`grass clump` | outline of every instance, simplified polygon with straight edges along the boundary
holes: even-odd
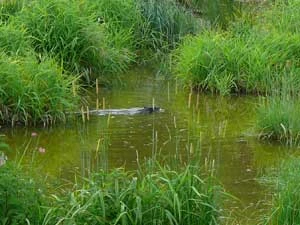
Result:
[[[28,224],[29,220],[31,224],[38,224],[41,208],[40,208],[42,196],[40,187],[34,182],[35,181],[22,171],[22,169],[11,163],[7,163],[4,165],[0,166],[0,181],[1,179],[0,188],[0,218],[1,224]]]
[[[275,27],[267,21],[265,25],[260,24],[256,24],[247,17],[243,17],[240,21],[233,23],[226,32],[218,30],[210,30],[195,37],[188,37],[178,48],[174,54],[175,62],[174,70],[177,75],[186,84],[202,88],[204,90],[215,91],[224,94],[245,92],[248,93],[268,93],[273,90],[273,81],[284,81],[286,74],[294,74],[299,77],[299,55],[300,49],[299,40],[300,36],[296,33],[279,32]],[[294,88],[299,87],[299,80],[295,80]]]
[[[179,40],[184,36],[188,34],[193,34],[200,30],[200,25],[192,14],[172,0],[161,1],[157,0],[138,0],[137,3],[143,17],[144,23],[143,33],[145,33],[147,38],[143,45],[147,48],[151,48],[155,50],[163,47],[174,48]]]
[[[0,2],[0,25],[8,23],[9,19],[22,9],[24,2],[24,0],[4,0]]]
[[[278,0],[280,1],[276,1],[274,5],[268,10],[262,18],[262,20],[267,21],[267,26],[272,25],[272,28],[278,32],[297,33],[299,34],[300,30],[300,1],[298,0]]]
[[[226,28],[231,21],[234,20],[235,17],[238,13],[240,9],[240,4],[238,1],[230,0],[216,0],[212,1],[208,0],[177,0],[177,1],[186,6],[192,10],[194,14],[202,17],[209,22],[211,26],[218,26],[224,28]]]
[[[8,23],[10,24],[0,26],[0,51],[5,53],[8,55],[17,55],[24,56],[29,54],[33,52],[32,48],[31,47],[30,38],[31,37],[27,36],[26,30],[22,27],[17,26],[11,23]]]
[[[86,2],[68,1],[63,0],[55,1],[46,1],[32,1],[17,15],[17,20],[26,27],[28,34],[32,36],[32,44],[36,53],[43,55],[49,55],[61,63],[64,69],[74,73],[80,73],[84,75],[87,81],[93,78],[101,75],[121,72],[126,69],[128,65],[133,59],[133,54],[124,46],[116,46],[111,38],[105,25],[97,23],[97,18],[95,14],[87,15],[90,10]]]
[[[260,105],[257,112],[257,120],[256,124],[257,128],[260,132],[260,138],[263,139],[278,140],[288,145],[293,146],[298,145],[300,140],[300,121],[299,117],[300,109],[299,101],[296,100],[290,97],[272,97]]]
[[[300,185],[300,162],[298,158],[293,158],[283,163],[278,170],[277,174],[270,175],[270,177],[267,177],[267,182],[270,182],[276,187],[272,205],[272,208],[269,214],[265,220],[264,224],[269,225],[281,225],[300,224],[300,195],[299,191]]]
[[[62,73],[62,69],[51,59],[46,59],[39,63],[34,57],[9,57],[4,54],[0,54],[0,64],[1,68],[0,75],[0,119],[2,124],[11,123],[12,126],[17,122],[27,124],[25,125],[39,123],[50,124],[56,121],[65,121],[65,111],[72,111],[77,103],[78,97],[76,83],[76,78],[67,75]]]
[[[142,224],[218,224],[219,209],[216,203],[220,190],[214,185],[210,179],[201,179],[197,168],[188,167],[182,171],[178,172],[158,166],[156,170],[147,170],[138,174],[121,170],[114,170],[110,172],[101,171],[93,175],[91,179],[87,180],[81,187],[77,186],[75,190],[68,194],[54,199],[52,210],[48,215],[49,224],[57,224],[58,221],[65,223],[78,224]]]

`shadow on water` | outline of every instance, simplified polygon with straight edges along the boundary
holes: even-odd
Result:
[[[257,216],[265,210],[270,197],[269,190],[257,182],[256,177],[261,174],[267,169],[275,165],[284,157],[287,150],[282,147],[258,142],[254,134],[253,127],[255,106],[258,101],[257,97],[223,97],[211,95],[195,94],[191,95],[177,87],[175,82],[162,81],[156,80],[149,70],[143,69],[138,69],[126,75],[128,81],[124,87],[111,90],[100,89],[99,99],[105,98],[106,108],[125,108],[151,106],[154,100],[156,105],[165,109],[163,113],[144,114],[127,116],[123,115],[111,116],[91,116],[89,121],[83,124],[80,117],[74,123],[48,128],[27,128],[2,129],[1,133],[5,133],[8,143],[14,151],[7,152],[9,159],[13,159],[19,150],[19,157],[30,139],[30,148],[24,161],[31,162],[43,174],[63,179],[72,179],[75,172],[87,176],[90,171],[96,171],[100,168],[110,168],[123,166],[127,169],[133,169],[137,167],[137,151],[140,159],[148,158],[158,152],[166,157],[174,157],[179,154],[185,157],[192,152],[191,147],[196,148],[200,145],[202,157],[214,160],[217,178],[224,184],[226,191],[239,198],[240,202],[229,201],[226,206],[235,213],[239,213],[240,224],[257,224]],[[89,108],[95,108],[96,95],[92,92],[89,97]],[[34,132],[38,135],[31,137]]]

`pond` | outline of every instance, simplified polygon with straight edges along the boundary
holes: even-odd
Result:
[[[257,140],[254,129],[255,109],[258,102],[258,97],[237,96],[225,97],[193,93],[192,95],[178,87],[175,82],[160,80],[148,69],[138,68],[126,74],[126,83],[120,88],[109,89],[99,88],[100,107],[103,107],[103,99],[105,99],[105,108],[127,108],[157,105],[163,108],[164,112],[136,115],[92,116],[83,123],[80,115],[76,121],[62,125],[57,125],[47,128],[1,128],[1,133],[6,135],[6,139],[12,150],[6,153],[10,161],[16,157],[30,163],[38,170],[40,174],[53,177],[60,180],[72,180],[75,172],[85,176],[90,172],[105,167],[111,168],[123,166],[127,169],[135,169],[137,165],[137,153],[140,160],[150,157],[157,153],[166,157],[186,156],[200,147],[202,157],[214,162],[216,176],[224,186],[227,192],[237,197],[240,201],[230,199],[225,206],[232,210],[240,224],[257,224],[257,218],[267,209],[270,198],[270,190],[255,179],[264,174],[266,170],[274,166],[291,151],[279,145],[264,143]],[[88,95],[89,109],[96,108],[96,97],[95,90],[91,90]],[[103,147],[97,148],[98,144]]]

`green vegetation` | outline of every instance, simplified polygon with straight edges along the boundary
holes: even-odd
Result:
[[[30,56],[23,58],[8,57],[6,54],[0,54],[0,64],[1,68],[0,75],[0,106],[1,112],[0,117],[2,124],[11,123],[12,127],[17,122],[24,123],[25,125],[34,124],[41,122],[45,124],[51,124],[58,120],[65,121],[65,111],[72,111],[76,105],[78,100],[78,96],[76,82],[76,78],[68,76],[62,72],[62,69],[56,65],[54,61],[50,59],[44,59],[42,62],[38,63],[36,59]]]
[[[114,170],[108,173],[103,171],[93,174],[93,177],[83,184],[82,187],[60,197],[55,197],[55,207],[53,211],[47,215],[49,224],[57,224],[58,221],[65,223],[78,224],[142,224],[218,224],[218,219],[219,213],[216,201],[218,197],[219,191],[209,180],[201,180],[196,169],[188,166],[183,172],[177,172],[157,165],[157,170],[146,170],[141,174],[137,174],[120,170]]]
[[[27,7],[22,10],[17,18],[22,25],[26,27],[28,34],[32,37],[33,47],[36,53],[43,55],[45,54],[55,58],[62,64],[63,68],[76,74],[81,73],[88,76],[87,72],[98,75],[102,74],[106,74],[110,72],[121,72],[131,60],[131,56],[125,48],[118,48],[111,46],[111,41],[104,25],[97,24],[95,16],[86,15],[82,10],[82,5],[75,2],[61,0],[59,1],[34,1]]]
[[[143,32],[149,36],[147,41],[146,46],[156,49],[175,47],[178,41],[183,37],[188,34],[193,34],[201,28],[196,19],[182,7],[177,4],[171,0],[162,1],[156,0],[139,0],[138,5],[140,8],[143,18],[145,27]]]
[[[298,101],[293,99],[290,97],[274,97],[267,100],[259,106],[257,116],[257,129],[261,131],[260,138],[264,139],[279,140],[284,143],[291,146],[299,145],[300,129],[299,112],[300,114],[300,106]]]
[[[41,190],[39,186],[35,183],[33,179],[23,172],[21,168],[13,164],[6,163],[6,164],[0,167],[0,181],[1,179],[0,188],[0,218],[1,224],[28,224],[29,221],[31,225],[32,224],[38,224],[39,218],[40,213],[42,209],[40,208],[42,196]]]
[[[276,190],[274,197],[271,211],[266,219],[264,224],[269,225],[274,225],[283,224],[281,225],[300,224],[300,195],[299,191],[300,185],[300,163],[298,158],[294,158],[285,162],[284,162],[278,170],[278,174],[270,175],[270,177],[267,177],[267,182],[271,182],[275,186]]]
[[[7,83],[1,83],[1,119],[3,123],[10,123],[21,122],[25,124],[36,124],[40,122],[48,124],[58,120],[65,121],[64,113],[77,106],[78,101],[73,99],[78,93],[74,91],[76,85],[89,85],[94,84],[96,77],[101,84],[108,85],[120,82],[120,74],[127,70],[133,64],[149,54],[144,54],[143,52],[162,50],[166,53],[170,47],[174,47],[184,34],[196,32],[196,19],[182,7],[178,6],[174,1],[149,1],[139,0],[93,1],[89,0],[79,1],[69,1],[65,0],[53,1],[39,0],[29,1],[20,1],[9,0],[0,2],[0,40],[1,64],[6,64],[1,74],[0,80]],[[38,82],[32,82],[37,78]],[[13,89],[19,85],[19,89]],[[54,81],[55,87],[51,86]],[[45,89],[45,93],[40,92]]]
[[[225,31],[220,29],[210,29],[195,36],[188,36],[173,53],[173,70],[176,75],[184,84],[204,91],[215,92],[225,95],[233,93],[240,93],[268,95],[275,96],[259,108],[257,126],[262,138],[280,140],[290,145],[298,145],[299,131],[297,115],[299,111],[296,100],[292,100],[298,95],[300,84],[299,55],[300,51],[299,14],[300,0],[292,0],[290,1],[278,1],[272,3],[263,10],[253,12],[249,9],[243,13],[239,19],[231,22]],[[287,97],[275,97],[277,96],[289,96]]]
[[[279,23],[274,23],[268,17],[272,10],[261,16],[264,18],[264,23],[259,23],[259,21],[251,20],[245,16],[230,25],[227,31],[209,31],[200,34],[195,37],[188,37],[180,47],[175,51],[174,56],[175,65],[174,72],[187,84],[197,86],[205,90],[216,91],[222,94],[228,94],[232,92],[261,93],[267,93],[272,90],[274,81],[282,81],[286,75],[292,73],[299,74],[299,59],[298,59],[300,47],[299,42],[299,34],[295,32],[284,32],[276,28]],[[291,17],[298,11],[297,7],[295,7],[295,12],[285,15],[286,18]],[[294,87],[299,87],[299,81],[296,81]],[[285,4],[280,7],[285,9]],[[272,15],[272,18],[280,17]]]
[[[9,24],[1,26],[0,27],[0,51],[9,55],[25,56],[32,53],[30,38],[27,36],[26,31],[23,27],[15,25],[16,24]]]
[[[41,192],[41,188],[31,179],[17,167],[8,163],[0,167],[0,176],[1,180],[0,189],[0,203],[2,224],[23,224],[27,223],[34,224],[95,224],[212,224],[218,224],[220,213],[219,208],[222,191],[208,174],[203,180],[199,167],[187,166],[184,170],[177,172],[167,167],[163,167],[154,161],[155,167],[147,167],[137,172],[126,172],[120,169],[109,171],[101,171],[91,175],[91,178],[75,185],[73,190],[65,190],[60,194],[52,195]]]
[[[229,23],[235,19],[236,15],[238,15],[240,11],[241,5],[242,4],[237,1],[231,0],[216,0],[212,1],[208,0],[176,0],[187,7],[192,9],[193,13],[197,16],[200,16],[207,20],[212,26],[217,26],[221,27],[226,28]]]
[[[7,0],[0,3],[0,125],[35,125],[40,124],[49,125],[59,121],[66,122],[66,113],[78,111],[82,86],[94,85],[96,79],[103,85],[111,85],[120,81],[120,74],[139,62],[152,59],[157,55],[168,58],[167,54],[171,52],[173,71],[184,85],[201,90],[227,95],[232,93],[261,94],[271,97],[262,102],[258,109],[257,126],[261,139],[278,140],[292,146],[300,144],[299,100],[294,99],[299,96],[300,82],[300,31],[300,0],[278,1],[269,4],[264,12],[252,17],[246,12],[236,19],[235,14],[240,14],[240,5],[233,0],[218,0],[214,1],[202,0],[104,0],[100,1],[86,0],[37,0],[27,1]],[[126,171],[122,169],[102,170],[75,184],[72,190],[61,189],[61,193],[43,193],[41,187],[18,166],[6,162],[6,157],[0,150],[0,216],[2,224],[163,224],[220,224],[222,190],[216,183],[213,176],[194,164],[189,163],[183,170],[176,161],[176,170],[155,160],[135,171]],[[275,197],[273,209],[265,224],[299,224],[299,163],[295,160],[280,171],[277,183],[278,193]],[[40,154],[46,150],[40,146]],[[7,146],[0,143],[0,149]]]

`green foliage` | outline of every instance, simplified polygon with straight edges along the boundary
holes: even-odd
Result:
[[[53,60],[45,59],[39,63],[35,58],[30,56],[23,58],[9,57],[4,54],[0,54],[0,65],[1,69],[0,74],[0,118],[2,123],[10,123],[13,125],[17,122],[28,124],[42,122],[45,124],[53,123],[58,120],[63,121],[65,120],[65,111],[71,111],[77,103],[78,99],[76,83],[76,78],[63,74],[61,68],[59,68]]]
[[[156,0],[138,0],[137,2],[142,14],[144,21],[144,27],[142,31],[146,36],[147,39],[145,41],[144,46],[152,48],[155,50],[166,46],[171,47],[175,47],[177,42],[185,35],[195,33],[202,27],[198,28],[197,29],[197,25],[200,26],[195,18],[187,11],[182,7],[178,5],[175,1],[171,0],[162,1]]]
[[[110,0],[95,1],[89,0],[88,3],[91,7],[91,11],[95,13],[100,23],[105,23],[108,27],[111,32],[116,32],[120,30],[126,30],[135,32],[138,27],[142,21],[141,14],[137,8],[135,0],[122,0],[108,1]]]
[[[7,163],[4,165],[0,166],[0,220],[1,224],[6,225],[12,225],[27,224],[28,221],[33,224],[38,224],[40,212],[40,205],[41,195],[40,190],[36,183],[27,175],[23,172],[21,168],[16,167],[16,165]]]
[[[278,170],[277,174],[270,175],[268,178],[267,176],[268,182],[272,182],[276,189],[273,201],[272,208],[269,214],[266,219],[264,224],[269,225],[281,225],[300,224],[300,195],[299,191],[300,185],[300,162],[298,158],[293,158],[283,163]]]
[[[120,38],[121,34],[117,37],[110,35],[105,24],[99,24],[94,14],[87,15],[90,10],[86,2],[68,1],[64,0],[54,1],[49,1],[43,0],[41,1],[33,1],[24,8],[17,18],[20,24],[24,24],[32,38],[33,47],[36,52],[42,55],[49,55],[57,59],[62,65],[66,69],[74,73],[83,73],[88,80],[96,76],[112,73],[117,73],[126,69],[128,65],[133,59],[133,55],[127,47],[114,45],[117,38]],[[116,37],[112,41],[111,37]]]
[[[24,3],[24,1],[22,0],[4,0],[0,1],[0,25],[8,22],[9,18],[14,15],[21,10]]]
[[[27,36],[26,31],[23,27],[20,27],[15,25],[11,23],[8,23],[10,24],[0,26],[0,51],[5,53],[9,55],[19,55],[24,56],[34,51],[31,48],[30,37]]]
[[[179,47],[174,53],[174,60],[175,64],[174,71],[187,85],[200,86],[203,90],[217,91],[223,94],[227,94],[231,92],[267,93],[273,90],[274,81],[276,81],[276,85],[280,85],[280,82],[284,82],[286,76],[292,77],[300,77],[299,71],[300,37],[298,33],[290,33],[278,32],[271,28],[266,32],[266,27],[252,24],[247,17],[243,17],[242,20],[230,25],[227,32],[215,30],[211,30],[193,37],[188,37]],[[294,79],[294,90],[299,87],[299,79]]]
[[[282,32],[295,33],[299,34],[300,30],[300,1],[298,0],[276,0],[274,6],[265,12],[264,17],[262,17],[262,20],[267,22],[265,25],[270,26],[278,32]]]
[[[286,144],[291,146],[298,145],[300,140],[300,121],[299,117],[300,109],[299,101],[295,100],[290,97],[273,97],[266,102],[261,103],[257,111],[257,120],[256,124],[257,128],[260,132],[260,138],[264,139],[279,140]]]
[[[240,9],[240,3],[237,2],[239,1],[229,0],[212,0],[214,1],[208,0],[176,0],[187,7],[192,9],[194,14],[200,16],[209,21],[209,23],[213,26],[219,26],[225,28],[226,28],[228,24],[234,20],[236,15],[239,13]]]
[[[158,165],[155,171],[147,169],[138,175],[120,170],[114,170],[110,172],[101,171],[93,175],[93,177],[85,182],[82,188],[75,190],[65,196],[53,198],[53,207],[50,209],[46,219],[51,224],[55,224],[59,221],[65,224],[168,224],[218,224],[218,220],[219,212],[216,203],[220,191],[210,178],[202,180],[199,175],[199,168],[188,167],[180,173]]]

